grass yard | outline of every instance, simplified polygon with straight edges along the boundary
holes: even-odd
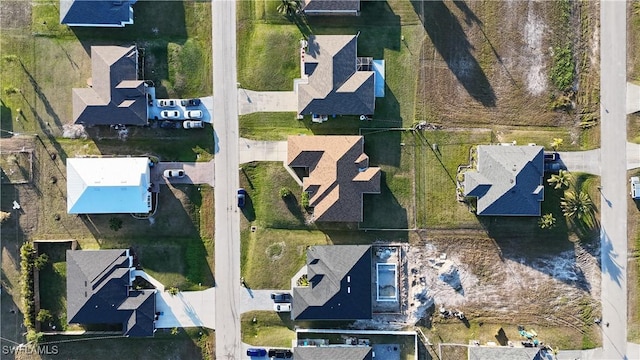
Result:
[[[43,355],[38,358],[45,359],[73,358],[80,359],[101,359],[126,358],[130,357],[138,359],[210,359],[214,358],[215,332],[205,329],[192,328],[185,330],[181,329],[177,335],[170,335],[169,329],[157,331],[152,340],[144,338],[103,338],[91,336],[81,336],[75,337],[70,342],[68,337],[58,336],[46,337],[45,342],[66,341],[58,344],[58,353],[54,355]]]
[[[628,207],[628,222],[629,243],[628,254],[629,258],[628,269],[628,280],[629,284],[628,307],[629,320],[628,325],[628,341],[637,343],[640,342],[640,202],[631,200],[630,199]],[[640,171],[634,170],[630,172],[629,176],[640,176]]]
[[[306,262],[306,250],[309,246],[318,245],[327,245],[331,244],[327,236],[320,231],[304,230],[292,230],[264,229],[259,227],[254,233],[245,228],[241,232],[242,243],[241,248],[241,270],[249,287],[256,289],[290,289],[291,279]]]
[[[49,262],[43,269],[39,271],[39,279],[40,303],[40,309],[46,309],[50,311],[53,316],[52,324],[59,330],[64,330],[68,328],[66,309],[66,251],[71,249],[70,242],[52,243],[46,243],[40,242],[38,245],[38,254],[46,254],[49,258]],[[42,330],[51,330],[51,327],[46,324],[42,324]]]
[[[256,346],[277,347],[290,348],[293,340],[295,339],[294,323],[289,317],[289,313],[280,314],[270,311],[252,311],[241,314],[241,334],[242,342]]]

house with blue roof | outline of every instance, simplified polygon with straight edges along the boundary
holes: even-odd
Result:
[[[60,0],[60,23],[74,27],[123,27],[128,24],[133,24],[133,5],[137,0],[106,1],[102,0]]]
[[[150,160],[146,157],[117,157],[115,158],[68,158],[66,162],[67,166],[67,213],[72,214],[100,214],[133,213],[144,214],[152,211],[152,188],[150,170]]]
[[[492,145],[478,145],[477,150],[477,165],[476,169],[464,172],[463,193],[464,197],[473,197],[477,198],[476,214],[480,216],[541,216],[541,203],[544,199],[544,154],[542,146],[514,146]]]
[[[135,268],[132,253],[127,249],[116,249],[112,250],[70,250],[66,251],[67,269],[67,320],[69,324],[91,324],[122,325],[123,336],[140,337],[152,337],[155,331],[156,304],[155,295],[157,290],[151,289],[135,290],[132,285],[135,278],[134,273]]]

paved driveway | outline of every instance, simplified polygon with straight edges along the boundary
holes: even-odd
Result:
[[[165,291],[158,291],[156,295],[156,311],[162,313],[156,322],[156,328],[193,327],[203,327],[211,329],[215,329],[215,318],[213,309],[215,302],[215,289],[211,288],[203,291],[195,291],[181,292],[174,296]]]
[[[159,184],[208,184],[214,187],[214,161],[212,160],[208,162],[158,162],[151,170],[151,180],[156,186]],[[182,178],[177,178],[167,179],[162,176],[165,169],[183,169],[186,175]]]
[[[561,161],[569,172],[583,172],[597,175],[601,174],[601,149],[593,149],[595,150],[568,152],[559,152],[559,156]],[[626,169],[629,170],[640,168],[640,144],[626,142]],[[616,152],[612,157],[619,157],[619,152]]]
[[[240,287],[239,293],[240,295],[240,309],[241,313],[250,311],[259,310],[273,311],[273,301],[270,297],[271,292],[281,292],[284,290],[256,290],[248,289]]]
[[[270,91],[260,92],[242,89],[238,89],[238,111],[239,115],[248,114],[258,112],[297,112],[297,95],[292,91],[287,92],[283,91]]]
[[[239,140],[239,158],[240,164],[247,163],[253,161],[278,161],[283,162],[287,160],[287,141],[259,141],[241,138]]]

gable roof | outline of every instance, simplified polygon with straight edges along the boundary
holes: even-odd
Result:
[[[539,216],[541,211],[540,203],[544,198],[543,176],[544,172],[544,158],[542,146],[520,146],[478,145],[477,150],[477,171],[468,171],[464,173],[464,188],[465,196],[477,197],[477,215],[530,216]]]
[[[304,12],[312,15],[316,13],[319,14],[347,14],[357,14],[360,10],[360,0],[305,0],[303,10]]]
[[[67,213],[73,214],[126,213],[148,213],[151,209],[150,176],[149,159],[145,157],[137,158],[67,158]]]
[[[288,141],[287,164],[292,167],[308,168],[310,176],[302,178],[304,191],[310,192],[310,206],[314,208],[314,217],[316,221],[331,221],[354,222],[363,220],[362,203],[364,193],[380,193],[380,187],[381,171],[379,167],[369,167],[369,158],[364,152],[364,136],[289,136]]]
[[[110,1],[98,0],[60,0],[60,23],[72,26],[112,27],[123,27],[127,24],[133,24],[133,11],[132,6],[137,0]]]
[[[370,115],[374,113],[375,103],[375,91],[374,86],[375,76],[373,71],[357,71],[357,35],[311,35],[308,39],[308,47],[304,59],[304,69],[307,76],[307,82],[300,83],[297,88],[298,98],[298,114],[351,115]]]
[[[73,88],[72,93],[73,117],[75,124],[94,125],[148,125],[146,85],[143,80],[137,80],[138,54],[136,46],[127,47],[113,46],[91,46],[92,68],[91,88]]]
[[[68,323],[91,324],[123,324],[123,332],[125,336],[152,336],[154,331],[155,305],[155,290],[130,291],[131,281],[132,258],[126,249],[114,250],[67,250],[67,315]]]
[[[311,286],[305,287],[294,287],[293,293],[292,316],[294,320],[312,319],[323,320],[340,320],[371,319],[372,315],[371,276],[371,247],[367,245],[330,245],[326,246],[312,246],[307,251],[307,277]]]
[[[540,352],[541,348],[510,347],[506,346],[495,347],[487,346],[468,346],[468,359],[473,360],[541,360]]]
[[[308,346],[310,347],[296,347],[294,353],[294,360],[316,360],[335,359],[364,360],[372,360],[372,347],[347,346],[323,347]]]

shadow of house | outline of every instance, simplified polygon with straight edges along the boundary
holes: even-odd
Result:
[[[458,81],[474,99],[486,107],[494,107],[496,103],[496,95],[486,75],[471,52],[474,50],[458,20],[443,1],[423,1],[412,1],[413,6],[434,46],[449,68],[456,77]],[[474,18],[464,11],[468,22]],[[461,3],[455,5],[461,7]]]
[[[67,250],[67,315],[68,323],[89,324],[122,324],[123,336],[148,337],[153,336],[155,329],[155,296],[156,290],[132,290],[132,284],[134,279],[133,270],[135,269],[130,251],[125,249],[117,250]]]
[[[60,0],[60,23],[73,27],[123,27],[128,24],[132,24],[134,19],[133,5],[137,0],[114,1],[104,0],[106,1],[94,0],[90,1],[84,0]]]
[[[8,107],[3,100],[0,99],[0,127],[3,131],[0,132],[0,138],[12,137],[13,125],[13,118],[11,108]]]
[[[364,152],[364,136],[315,136],[311,137],[291,136],[288,139],[287,165],[293,168],[301,168],[305,171],[302,177],[303,191],[309,193],[309,207],[314,208],[314,219],[318,222],[361,222],[363,218],[363,194],[380,194],[380,186],[381,172],[379,167],[369,167],[369,158]]]
[[[91,50],[92,66],[92,77],[90,81],[90,88],[76,88],[72,89],[73,117],[74,123],[87,126],[100,125],[136,125],[143,126],[148,124],[147,85],[144,81],[138,79],[138,52],[135,46],[128,47],[110,46],[92,46]]]
[[[294,300],[291,315],[294,320],[343,320],[372,319],[371,293],[372,289],[371,278],[372,261],[371,246],[365,245],[351,245],[337,246],[329,245],[327,246],[312,246],[307,251],[307,277],[311,286],[293,288],[293,296]]]

